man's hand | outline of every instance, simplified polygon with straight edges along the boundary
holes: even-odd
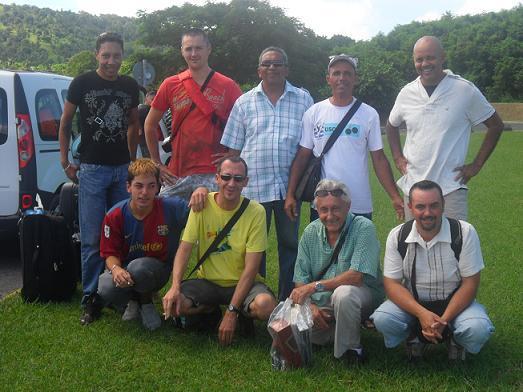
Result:
[[[227,346],[231,344],[233,339],[238,317],[235,312],[226,311],[224,316],[220,324],[219,329],[219,335],[218,333],[219,343],[223,346]]]
[[[314,282],[312,283],[306,284],[295,288],[291,293],[289,297],[294,303],[302,305],[306,299],[312,295],[315,291],[315,286]]]
[[[78,183],[78,179],[77,174],[79,170],[79,166],[76,165],[72,163],[69,163],[67,169],[64,169],[64,172],[69,179],[75,183]]]
[[[456,167],[453,171],[459,173],[453,178],[461,184],[464,185],[474,176],[478,174],[481,169],[482,168],[472,162],[471,164],[466,164],[462,166]]]
[[[160,171],[160,179],[162,184],[165,185],[175,185],[178,179],[178,178],[171,173],[167,166],[166,166],[162,164],[158,164],[158,167]]]
[[[442,332],[447,323],[446,321],[436,314],[426,309],[418,318],[420,322],[421,327],[423,336],[429,341],[433,343],[439,343],[442,338]]]
[[[393,159],[397,168],[400,172],[401,174],[405,175],[407,172],[407,166],[408,162],[404,155],[403,157],[403,155]]]
[[[287,195],[287,196],[284,203],[284,210],[287,215],[291,221],[295,221],[299,214],[299,211],[297,210],[298,204],[294,196],[290,195]]]
[[[181,293],[179,289],[172,286],[168,291],[163,298],[162,303],[164,311],[164,316],[166,321],[170,317],[176,317],[180,316],[181,307],[186,297]]]
[[[188,205],[194,212],[198,212],[203,210],[205,206],[205,202],[206,202],[209,191],[206,187],[199,187],[195,189],[190,198],[189,204]]]
[[[130,273],[125,269],[119,266],[115,266],[112,270],[113,281],[116,286],[119,287],[123,288],[130,287],[134,285],[134,282]]]
[[[333,318],[332,314],[329,313],[324,310],[320,309],[317,305],[311,303],[310,307],[312,314],[314,323],[314,327],[317,329],[324,330],[329,328],[329,324]]]
[[[404,212],[404,202],[402,198],[400,196],[399,198],[395,198],[392,200],[392,204],[397,216],[398,220],[403,221],[405,217]]]

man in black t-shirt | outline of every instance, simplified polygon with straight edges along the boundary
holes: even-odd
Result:
[[[80,320],[82,324],[89,324],[99,316],[101,309],[97,295],[98,278],[104,267],[104,262],[99,253],[99,245],[102,223],[106,211],[116,203],[128,197],[126,186],[127,168],[130,161],[135,159],[138,139],[138,113],[137,109],[139,92],[138,85],[134,79],[117,74],[122,63],[123,51],[123,40],[118,34],[106,32],[100,35],[96,42],[96,57],[98,64],[97,70],[77,76],[70,85],[61,120],[59,132],[61,163],[67,176],[74,182],[79,182],[79,211],[81,242],[83,296],[82,300],[83,314]],[[72,121],[78,107],[81,125],[80,167],[68,161],[68,154]]]

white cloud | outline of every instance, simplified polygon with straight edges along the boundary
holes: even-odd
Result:
[[[490,0],[465,0],[462,6],[457,9],[456,13],[457,15],[474,14],[489,12],[498,11],[502,9],[511,9],[522,2],[511,0],[498,0],[494,1]]]
[[[435,11],[429,11],[416,18],[415,21],[420,22],[425,22],[437,20],[441,18],[441,12]]]

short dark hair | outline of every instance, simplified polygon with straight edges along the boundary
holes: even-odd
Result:
[[[123,40],[120,34],[112,32],[105,32],[101,34],[97,37],[96,44],[96,51],[97,53],[100,49],[102,44],[106,42],[114,42],[118,43],[121,47],[123,52],[124,48],[124,45]]]
[[[209,47],[211,44],[209,38],[207,34],[203,29],[197,28],[191,28],[182,33],[180,45],[182,46],[183,40],[185,36],[189,36],[193,37],[197,36],[201,36]]]
[[[228,156],[220,159],[217,164],[217,174],[220,174],[222,165],[225,161],[229,161],[233,163],[242,163],[244,167],[245,171],[245,175],[247,178],[248,172],[248,168],[246,163],[244,159],[239,156]]]
[[[424,180],[414,183],[409,191],[409,203],[411,203],[413,191],[417,189],[422,190],[428,190],[437,189],[439,194],[442,201],[443,203],[443,193],[441,187],[436,182],[429,180]]]
[[[157,90],[151,90],[146,93],[146,97],[153,97],[157,94]]]
[[[266,53],[271,52],[276,52],[280,54],[285,65],[286,66],[288,66],[288,57],[285,51],[281,48],[274,46],[269,46],[262,51],[259,56],[259,63],[257,64],[261,64],[262,60],[262,58]]]

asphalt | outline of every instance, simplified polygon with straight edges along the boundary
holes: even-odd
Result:
[[[20,259],[19,247],[17,238],[0,239],[0,300],[10,293],[22,286],[22,265]]]

